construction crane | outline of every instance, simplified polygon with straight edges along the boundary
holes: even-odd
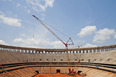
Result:
[[[34,15],[31,15],[35,18],[47,29],[59,40],[65,45],[66,49],[68,49],[68,45],[74,45],[73,41],[72,40],[70,36],[67,41],[67,42],[62,41],[62,39],[60,38],[49,28],[38,18]],[[71,43],[67,43],[70,41],[71,41]]]
[[[38,18],[34,15],[31,15],[36,19],[47,29],[60,41],[65,45],[67,54],[67,58],[69,66],[70,67],[70,63],[69,62],[71,61],[69,61],[68,48],[69,45],[74,45],[73,41],[72,41],[71,37],[68,37],[68,38],[67,42],[65,42],[59,37],[49,28],[47,27],[45,23],[44,23]],[[69,68],[69,74],[75,74],[74,70],[70,71],[72,70]],[[76,63],[78,64],[80,61],[80,60]],[[71,43],[68,42],[71,41]],[[78,56],[77,59],[79,59]],[[75,56],[76,56],[76,55],[75,54]]]

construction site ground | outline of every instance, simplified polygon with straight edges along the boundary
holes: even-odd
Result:
[[[62,74],[59,73],[55,74],[39,74],[33,77],[83,77],[77,74],[73,76],[69,76],[68,74]]]

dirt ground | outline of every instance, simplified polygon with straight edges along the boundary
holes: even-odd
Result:
[[[59,73],[55,74],[39,74],[34,77],[83,77],[78,75],[72,76],[70,76],[66,74],[62,74]]]

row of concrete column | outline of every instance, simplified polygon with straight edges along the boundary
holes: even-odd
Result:
[[[58,53],[89,53],[102,52],[114,50],[116,50],[116,45],[103,47],[99,47],[97,48],[98,47],[94,48],[83,48],[71,49],[65,50],[67,49],[41,49],[37,48],[39,49],[35,48],[26,48],[22,47],[24,48],[18,47],[13,47],[4,45],[0,45],[0,50],[9,51],[15,52],[28,53],[53,53],[51,54]]]

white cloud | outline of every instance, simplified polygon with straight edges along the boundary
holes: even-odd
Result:
[[[95,32],[96,30],[96,26],[87,26],[83,28],[82,28],[80,32],[80,33],[77,34],[77,36],[82,37],[89,35]]]
[[[97,45],[95,45],[87,43],[84,47],[97,47]]]
[[[46,38],[47,39],[41,38],[25,38],[27,39],[21,38],[16,38],[12,41],[22,46],[35,47],[47,47],[45,48],[49,47],[58,48],[63,48],[64,47],[63,44],[59,41],[50,41],[50,40]]]
[[[21,38],[16,38],[12,41],[17,42],[23,42],[25,41]]]
[[[33,9],[33,10],[38,11],[40,11],[38,9],[40,9],[44,11],[49,7],[53,7],[54,0],[26,0],[27,2],[28,3],[32,5]],[[38,8],[38,7],[39,7],[40,8]]]
[[[94,37],[93,42],[98,43],[102,43],[107,40],[110,39],[111,35],[112,35],[116,32],[115,31],[114,29],[103,28],[105,29],[102,29],[96,32],[96,35]]]
[[[7,42],[6,44],[3,40],[0,40],[0,44],[5,44],[3,45],[7,44],[8,46]]]
[[[14,18],[10,17],[7,17],[3,14],[5,13],[0,12],[0,21],[3,23],[11,26],[15,26],[20,27],[21,25],[21,20],[19,19]]]
[[[62,41],[53,41],[55,42],[51,42],[51,44],[53,47],[54,48],[64,48],[64,45],[60,42]]]

